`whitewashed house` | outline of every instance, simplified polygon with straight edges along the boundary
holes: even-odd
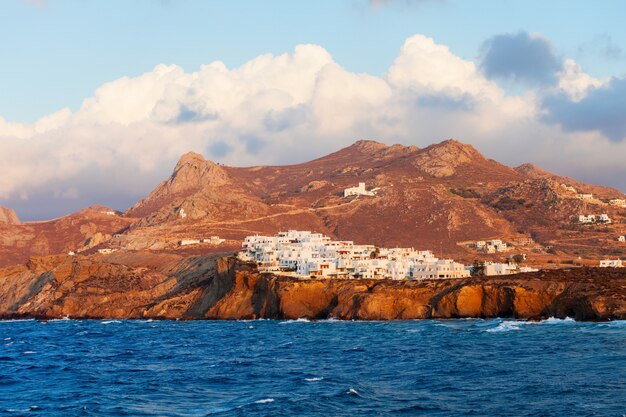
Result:
[[[621,260],[617,259],[617,260],[606,259],[604,260],[600,260],[600,262],[599,267],[606,268],[611,268],[609,267],[615,268],[619,268],[623,267],[623,263]]]
[[[626,207],[626,200],[622,199],[613,199],[608,203],[611,205],[621,207]]]
[[[182,246],[194,245],[202,243],[200,239],[183,239],[179,241],[179,245]]]
[[[619,236],[617,240],[620,242],[626,242],[626,236],[622,235],[623,236]]]
[[[354,187],[346,188],[344,191],[344,197],[357,196],[375,196],[375,190],[373,190],[367,191],[364,182],[359,182],[358,186]]]
[[[442,259],[434,262],[413,265],[409,273],[409,279],[413,279],[417,280],[424,279],[434,279],[457,278],[470,277],[470,271],[465,266],[450,259]]]
[[[609,214],[600,214],[597,220],[597,221],[601,223],[605,223],[610,224],[612,221],[608,215]]]
[[[595,223],[596,221],[596,216],[592,214],[588,215],[584,215],[582,214],[578,216],[578,222],[584,224]]]

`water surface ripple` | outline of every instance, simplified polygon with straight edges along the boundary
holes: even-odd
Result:
[[[184,322],[148,321],[0,321],[0,415],[93,416],[371,416],[385,415],[476,416],[620,416],[626,415],[626,322],[586,323],[551,319],[536,324],[506,320],[465,320],[388,322],[292,321]]]

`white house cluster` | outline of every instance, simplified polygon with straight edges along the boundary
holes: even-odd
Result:
[[[451,259],[439,259],[430,251],[419,251],[412,248],[380,248],[373,245],[357,245],[350,241],[333,241],[329,237],[307,231],[291,230],[287,232],[281,232],[274,236],[249,236],[245,238],[239,256],[241,260],[255,262],[261,272],[282,273],[301,277],[393,279],[402,280],[461,278],[470,276],[471,267],[466,266]],[[521,272],[517,265],[489,264],[484,269],[486,273],[495,275]]]

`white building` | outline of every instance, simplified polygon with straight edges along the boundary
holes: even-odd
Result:
[[[515,264],[501,263],[485,262],[484,266],[484,270],[483,272],[485,276],[503,275],[507,275],[514,274],[519,272],[518,266]]]
[[[484,267],[483,274],[486,276],[511,275],[513,274],[531,272],[537,272],[538,269],[525,266],[520,266],[514,263],[503,263],[485,262]]]
[[[603,268],[608,268],[610,267],[615,268],[619,268],[623,267],[623,265],[622,261],[618,259],[616,260],[604,259],[606,260],[600,260],[600,262],[599,266]]]
[[[594,223],[596,222],[596,216],[594,215],[582,215],[582,214],[578,216],[578,222],[583,224]]]
[[[461,264],[449,259],[443,259],[425,263],[419,263],[412,266],[409,273],[409,279],[430,279],[461,278],[470,276],[470,270]]]
[[[608,214],[600,214],[597,221],[603,223],[611,223],[611,220]]]
[[[351,187],[344,190],[344,197],[355,196],[363,195],[364,196],[375,196],[375,191],[376,193],[377,188],[369,191],[366,190],[364,182],[359,182],[358,186],[354,187]]]
[[[617,240],[620,242],[626,242],[626,236],[622,235],[623,236],[619,236]]]
[[[498,252],[507,252],[509,249],[508,244],[499,239],[496,239],[488,241],[476,241],[474,245],[475,245],[476,249],[484,252],[490,254]]]
[[[112,253],[117,250],[110,248],[104,248],[102,249],[98,249],[98,251],[96,251],[100,254],[108,254]]]
[[[185,246],[192,245],[200,244],[200,239],[183,239],[179,241],[179,245],[181,246]]]
[[[621,207],[626,207],[626,200],[622,199],[613,199],[608,203],[611,205]]]

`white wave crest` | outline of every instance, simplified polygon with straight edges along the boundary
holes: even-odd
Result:
[[[267,399],[263,399],[255,401],[256,404],[261,404],[270,403],[276,401],[272,398],[265,398]]]

